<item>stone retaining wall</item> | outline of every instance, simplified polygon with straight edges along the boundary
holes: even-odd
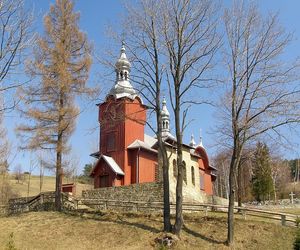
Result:
[[[8,210],[9,214],[13,214],[26,212],[31,211],[43,211],[54,210],[54,199],[55,195],[54,192],[45,192],[36,196],[28,197],[23,197],[12,199],[9,200],[8,206]]]
[[[92,190],[88,190],[82,191],[82,195],[83,199],[96,199],[109,200],[132,201],[139,201],[148,202],[163,201],[163,186],[161,182],[157,183],[147,183],[135,184],[124,186],[101,188]]]
[[[147,210],[147,206],[140,207],[139,205],[133,202],[145,202],[149,203],[156,202],[163,202],[163,185],[160,181],[160,183],[147,183],[135,184],[124,186],[101,188],[96,189],[92,190],[87,190],[82,192],[82,202],[86,205],[93,208],[101,210],[103,209],[124,210],[122,211],[133,210],[137,210],[141,211]],[[183,201],[187,203],[204,203],[220,205],[228,205],[228,200],[220,197],[208,195],[202,191],[197,192],[193,193],[189,193],[184,188],[183,193],[184,198]],[[175,204],[175,193],[170,190],[170,202]],[[148,207],[153,207],[153,203],[152,205]],[[134,204],[130,204],[131,201]]]

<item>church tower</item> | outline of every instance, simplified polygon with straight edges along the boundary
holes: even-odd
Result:
[[[130,83],[130,74],[131,64],[127,58],[124,43],[122,43],[120,56],[115,65],[116,77],[115,84],[106,97],[106,101],[99,105],[100,140],[99,145],[99,164],[102,166],[97,168],[104,172],[98,175],[108,174],[109,179],[105,181],[109,183],[100,184],[95,182],[95,186],[104,186],[127,185],[131,183],[131,165],[127,150],[127,147],[137,139],[144,141],[144,128],[146,121],[146,107],[142,102],[136,91]],[[100,163],[102,158],[108,160]]]

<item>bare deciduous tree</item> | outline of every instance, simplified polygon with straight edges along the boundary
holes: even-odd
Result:
[[[65,177],[67,182],[73,181],[71,182],[76,182],[76,180],[77,172],[80,160],[79,159],[78,155],[77,155],[74,153],[66,157],[66,158],[63,163],[64,173],[63,171],[64,179]]]
[[[86,83],[91,63],[90,48],[85,34],[78,28],[79,18],[79,14],[73,12],[73,4],[71,0],[56,0],[55,5],[50,6],[50,12],[44,17],[45,35],[37,39],[37,46],[34,51],[34,60],[29,62],[29,72],[36,80],[36,82],[22,91],[22,98],[23,104],[21,112],[27,118],[31,120],[28,124],[24,124],[18,127],[18,131],[22,133],[24,141],[24,148],[29,150],[42,149],[48,149],[54,151],[56,155],[56,189],[55,202],[57,211],[61,209],[62,160],[62,156],[68,152],[68,139],[74,130],[76,118],[80,112],[75,104],[75,97],[79,95],[90,93],[92,90],[86,87]]]
[[[225,150],[217,153],[217,155],[213,158],[214,166],[218,169],[218,173],[217,178],[214,184],[215,186],[215,194],[221,197],[228,199],[229,193],[228,188],[229,190],[229,183],[228,183],[230,159],[230,152]]]
[[[36,162],[37,163],[32,157],[33,156],[30,156],[30,160],[27,173],[27,198],[29,197],[30,193],[31,177],[32,173],[37,166]]]
[[[204,103],[198,95],[192,95],[191,89],[197,90],[206,87],[210,80],[207,73],[212,67],[212,59],[220,43],[216,30],[216,15],[217,9],[212,1],[170,0],[163,1],[141,1],[141,5],[136,8],[128,8],[131,14],[129,19],[131,30],[129,28],[128,43],[134,58],[136,72],[135,81],[139,84],[142,94],[151,105],[156,113],[156,131],[159,141],[159,147],[162,154],[163,164],[164,189],[165,197],[165,228],[169,226],[168,215],[169,211],[168,182],[168,161],[166,151],[164,154],[163,141],[159,138],[161,129],[160,115],[161,95],[163,89],[169,89],[170,97],[172,106],[175,116],[175,120],[178,160],[177,159],[178,169],[176,194],[176,221],[173,229],[174,233],[179,234],[183,223],[182,216],[182,185],[183,181],[182,168],[182,133],[187,125],[186,120],[189,105]],[[163,82],[168,82],[167,86],[162,85]],[[128,31],[126,28],[125,36]]]
[[[223,102],[220,107],[223,117],[223,122],[218,128],[218,137],[221,143],[226,141],[232,150],[229,179],[229,192],[228,228],[227,241],[229,245],[233,243],[234,225],[234,199],[236,190],[234,176],[240,163],[244,147],[260,137],[268,137],[269,140],[274,136],[281,134],[281,127],[288,124],[291,125],[299,122],[299,89],[294,83],[296,76],[297,63],[286,63],[281,61],[283,52],[291,40],[290,34],[286,34],[285,30],[279,26],[277,15],[270,14],[265,19],[260,15],[256,6],[252,4],[247,5],[244,1],[235,1],[232,9],[227,9],[224,15],[225,35],[226,46],[224,54],[227,76],[225,83],[225,93],[223,98]]]
[[[0,112],[2,112],[15,107],[16,101],[11,100],[12,94],[10,91],[22,85],[16,81],[18,80],[11,78],[20,71],[20,67],[23,63],[24,56],[24,52],[32,42],[34,37],[31,30],[32,24],[32,14],[25,9],[23,0],[17,0],[13,1],[7,0],[1,0],[0,3],[0,75],[0,94],[3,102],[0,108]],[[9,96],[4,94],[10,92]]]
[[[140,94],[146,99],[147,104],[156,115],[156,123],[153,127],[149,122],[148,124],[156,134],[159,152],[158,161],[160,167],[163,173],[164,207],[164,230],[170,232],[172,228],[170,220],[170,209],[169,186],[169,161],[165,145],[163,141],[162,134],[161,106],[162,88],[162,81],[164,70],[163,58],[162,53],[163,47],[161,43],[161,35],[160,30],[162,21],[159,10],[163,7],[162,2],[156,1],[142,0],[139,5],[134,7],[130,6],[127,7],[128,13],[125,24],[126,34],[126,41],[133,57],[133,65],[136,73],[133,77],[133,81],[137,84]]]
[[[176,216],[174,228],[174,233],[179,234],[183,225],[182,210],[182,205],[183,199],[182,192],[183,176],[182,141],[184,129],[187,125],[186,121],[188,109],[190,104],[201,104],[205,103],[199,94],[198,89],[208,88],[208,83],[212,81],[208,72],[212,69],[214,56],[220,44],[220,40],[217,34],[216,26],[217,22],[217,6],[211,1],[171,0],[165,2],[164,6],[161,13],[163,17],[163,25],[162,29],[163,37],[163,42],[166,47],[167,67],[167,78],[170,94],[171,102],[175,118],[175,122],[178,171],[176,189]],[[197,96],[193,96],[192,91],[197,92]]]
[[[19,164],[17,164],[14,169],[15,180],[16,178],[18,185],[20,182],[21,180],[23,185],[23,183],[24,177],[22,169],[22,166]]]

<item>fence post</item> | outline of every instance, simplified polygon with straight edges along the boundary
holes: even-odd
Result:
[[[209,215],[208,214],[208,206],[205,206],[205,216]]]
[[[241,210],[244,220],[246,220],[246,210]]]
[[[286,215],[281,214],[281,222],[282,226],[286,226]]]

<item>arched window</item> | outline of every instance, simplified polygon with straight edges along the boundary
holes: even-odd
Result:
[[[186,164],[184,160],[182,163],[183,167],[182,172],[183,176],[183,180],[187,185],[187,179],[186,168]]]
[[[128,78],[128,74],[126,70],[125,72],[125,80],[129,79]]]
[[[165,121],[163,121],[163,130],[165,127]]]
[[[173,161],[173,175],[176,179],[177,177],[177,163],[175,159]]]
[[[195,185],[195,175],[194,168],[192,165],[191,170],[192,184]]]

